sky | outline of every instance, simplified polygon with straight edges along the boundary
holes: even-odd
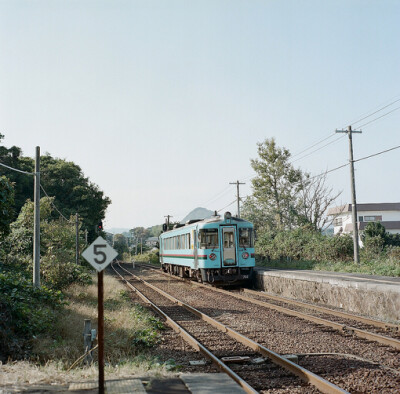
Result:
[[[396,0],[263,0],[167,0],[63,0],[0,0],[0,133],[5,134],[4,145],[21,147],[25,156],[34,156],[36,146],[56,157],[75,162],[83,171],[111,200],[104,223],[105,228],[150,226],[164,222],[164,215],[172,215],[174,220],[180,220],[195,207],[236,212],[236,204],[225,207],[236,200],[236,180],[247,183],[240,188],[241,198],[252,193],[251,178],[255,175],[249,160],[257,158],[257,143],[273,137],[278,146],[290,149],[294,166],[315,175],[348,163],[348,141],[345,134],[334,134],[335,130],[354,124],[353,129],[361,126],[362,134],[353,134],[355,160],[400,145],[400,100],[400,60],[400,2]],[[355,164],[357,202],[400,202],[399,162],[400,148]],[[326,184],[340,195],[337,204],[351,202],[349,167],[327,174]],[[361,122],[353,123],[385,106],[389,106]],[[326,138],[324,142],[302,153],[306,149]],[[374,120],[392,110],[390,114]]]

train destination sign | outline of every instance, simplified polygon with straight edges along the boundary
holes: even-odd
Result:
[[[118,254],[100,235],[90,246],[83,251],[82,256],[99,272],[105,269]]]

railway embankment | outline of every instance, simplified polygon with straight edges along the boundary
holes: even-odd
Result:
[[[364,315],[391,322],[400,322],[400,277],[388,277],[357,274],[301,270],[288,270],[257,268],[255,278],[256,288],[271,294],[341,309],[348,312]]]

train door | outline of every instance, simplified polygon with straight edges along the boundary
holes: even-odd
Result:
[[[223,226],[222,229],[222,267],[232,266],[236,266],[237,262],[236,253],[236,241],[235,243],[236,238],[235,231],[236,231],[234,227],[227,227]]]

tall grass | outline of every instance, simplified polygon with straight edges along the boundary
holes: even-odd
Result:
[[[140,355],[142,362],[147,349],[157,344],[161,337],[160,331],[164,328],[163,323],[138,304],[134,305],[125,287],[112,276],[104,275],[104,319],[105,341],[105,362],[111,365],[122,364],[133,361]],[[93,284],[85,287],[78,285],[71,286],[66,292],[66,296],[68,303],[58,316],[57,322],[51,337],[41,336],[35,340],[33,351],[39,361],[44,363],[50,360],[57,360],[63,367],[67,368],[84,353],[83,336],[84,319],[92,319],[92,328],[97,328],[97,279],[93,277]]]

